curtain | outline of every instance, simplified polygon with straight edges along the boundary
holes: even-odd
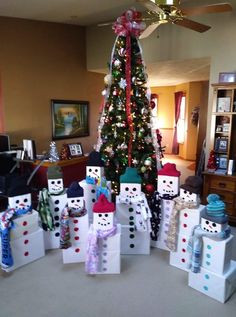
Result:
[[[181,91],[175,93],[175,122],[174,133],[172,149],[172,154],[179,154],[179,145],[177,141],[177,124],[179,119],[180,113],[180,109],[182,98],[184,93]]]

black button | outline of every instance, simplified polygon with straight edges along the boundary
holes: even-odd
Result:
[[[53,203],[55,204],[59,204],[59,200],[57,200]]]
[[[134,244],[130,244],[130,248],[134,248],[135,245]]]
[[[55,234],[56,237],[59,237],[60,235],[59,231],[58,233],[57,231]]]

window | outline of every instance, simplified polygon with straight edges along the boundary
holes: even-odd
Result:
[[[185,127],[185,112],[186,100],[186,96],[183,96],[181,101],[180,110],[180,114],[179,119],[177,123],[177,142],[181,144],[184,143]]]

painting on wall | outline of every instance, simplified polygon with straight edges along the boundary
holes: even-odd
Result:
[[[89,107],[89,102],[85,101],[61,100],[57,100],[53,99],[51,100],[52,118],[52,138],[53,140],[73,138],[80,137],[84,137],[89,135],[89,113],[88,115]]]

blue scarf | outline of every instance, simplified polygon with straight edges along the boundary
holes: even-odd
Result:
[[[202,255],[203,237],[207,237],[212,239],[218,241],[226,239],[230,236],[231,231],[230,226],[227,226],[225,230],[218,233],[211,233],[204,231],[201,227],[201,225],[196,225],[192,230],[192,232],[189,240],[187,249],[190,254],[190,260],[188,264],[188,268],[190,268],[193,273],[199,273],[200,271],[201,261]]]
[[[11,251],[10,240],[10,229],[14,227],[14,225],[13,220],[18,216],[26,214],[32,210],[32,209],[31,205],[29,208],[25,209],[19,209],[17,210],[13,208],[9,209],[8,209],[1,215],[0,220],[0,230],[2,249],[2,258],[1,265],[3,270],[12,266],[13,266],[14,263]]]

